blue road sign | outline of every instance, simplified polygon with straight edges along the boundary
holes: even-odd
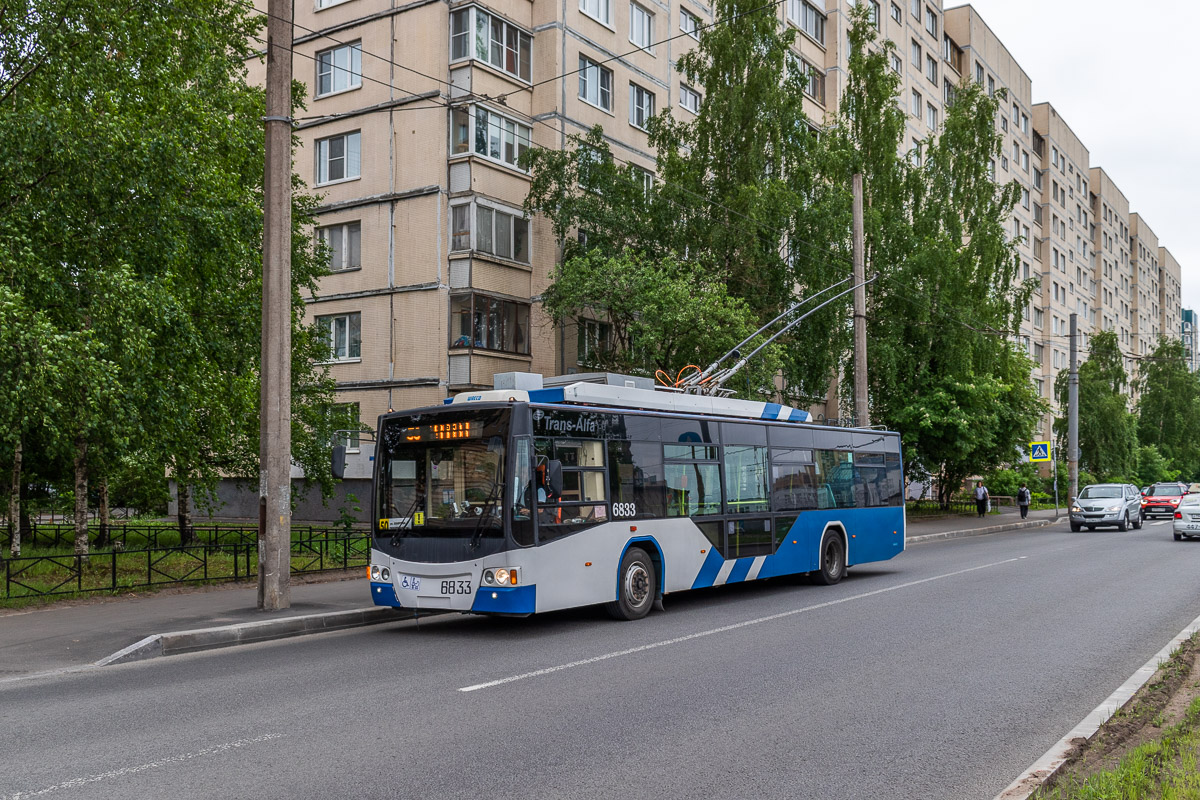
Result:
[[[1051,443],[1048,441],[1042,441],[1040,442],[1030,442],[1030,460],[1036,462],[1051,461]]]

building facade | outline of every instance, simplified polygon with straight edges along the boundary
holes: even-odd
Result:
[[[435,404],[457,391],[491,386],[495,372],[567,373],[586,366],[589,352],[608,336],[602,320],[555,327],[538,303],[560,254],[548,222],[522,212],[530,181],[518,161],[528,147],[563,148],[570,137],[600,124],[617,160],[640,167],[650,182],[655,166],[645,120],[664,109],[686,120],[703,104],[702,88],[684,82],[675,66],[713,19],[712,7],[696,0],[417,0],[399,6],[385,0],[309,0],[295,5],[294,77],[308,86],[307,106],[296,121],[296,169],[320,200],[315,236],[331,248],[331,273],[307,302],[307,317],[327,329],[339,402],[350,404],[369,427],[386,410]],[[898,101],[907,113],[903,152],[919,161],[924,140],[940,131],[948,101],[963,80],[1008,92],[996,122],[1004,143],[993,167],[997,181],[1017,180],[1022,192],[1010,224],[1020,252],[1019,279],[1041,281],[1021,327],[1022,343],[1036,362],[1032,380],[1052,403],[1054,378],[1067,365],[1069,315],[1076,313],[1083,334],[1114,329],[1131,357],[1147,353],[1159,331],[1182,334],[1178,265],[1104,171],[1091,165],[1091,153],[1050,103],[1033,103],[1033,81],[971,6],[943,9],[941,0],[868,0],[882,37],[896,43],[890,62],[903,81]],[[849,0],[783,0],[776,13],[796,31],[795,56],[807,76],[805,111],[816,126],[836,111],[847,81]],[[265,66],[251,61],[251,81],[263,83]]]

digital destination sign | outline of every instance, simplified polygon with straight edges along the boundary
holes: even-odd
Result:
[[[481,438],[482,434],[482,425],[476,421],[462,421],[433,424],[403,428],[400,432],[401,438],[407,442],[429,442],[459,440]]]

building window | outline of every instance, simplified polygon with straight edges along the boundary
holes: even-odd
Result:
[[[318,97],[362,86],[361,65],[361,41],[326,50],[318,53],[316,58],[317,76],[317,93]]]
[[[938,81],[938,63],[936,58],[932,55],[926,55],[926,76],[929,81],[936,86]]]
[[[700,105],[700,94],[688,86],[680,84],[680,105],[693,113],[698,113]]]
[[[1023,133],[1028,134],[1029,132],[1029,119],[1026,114],[1022,113],[1021,116],[1021,129]]]
[[[821,44],[825,44],[825,27],[826,17],[812,5],[805,0],[788,0],[788,19],[795,24],[806,34]]]
[[[526,264],[530,263],[529,220],[519,213],[510,212],[478,203],[466,203],[451,207],[451,251],[473,250]]]
[[[823,106],[825,103],[825,75],[814,66],[805,61],[801,61],[801,67],[804,84],[804,93]]]
[[[317,230],[317,240],[329,248],[330,255],[328,266],[332,272],[361,268],[361,222],[356,221],[323,227]]]
[[[995,80],[993,76],[989,75],[987,79],[988,92],[989,96],[994,96],[995,92]]]
[[[348,428],[338,435],[337,444],[346,448],[348,452],[356,453],[360,452],[360,433],[357,427],[360,423],[360,408],[359,403],[334,404],[331,408],[335,419],[348,421]]]
[[[926,103],[926,123],[931,131],[936,131],[938,124],[938,112],[935,106],[930,103]]]
[[[579,97],[589,103],[611,113],[612,107],[612,71],[603,67],[585,56],[579,55]]]
[[[956,95],[956,89],[952,82],[948,79],[944,79],[944,87],[943,96],[944,104],[948,106],[954,103]]]
[[[642,6],[635,3],[630,3],[630,27],[629,38],[631,43],[650,52],[650,48],[653,42],[654,15]]]
[[[630,83],[629,112],[629,121],[632,126],[645,130],[651,117],[654,113],[655,97],[653,93],[634,83]]]
[[[609,323],[586,319],[579,319],[577,326],[577,362],[582,365],[595,363],[605,353],[611,349],[612,344],[611,327]]]
[[[912,92],[912,114],[919,119],[921,117],[923,108],[923,97],[915,88]]]
[[[910,43],[910,61],[915,69],[913,70],[920,69],[922,62],[922,49],[917,40],[913,39]]]
[[[891,66],[894,71],[899,74],[902,74],[903,68],[901,57],[897,53],[893,51],[890,56],[891,60]]]
[[[488,110],[483,107],[476,107],[473,112],[469,107],[453,109],[451,131],[452,136],[451,149],[452,155],[471,152],[519,169],[521,158],[531,145],[531,129]]]
[[[466,59],[476,59],[525,81],[531,81],[532,35],[474,6],[454,11],[451,16],[451,61]]]
[[[920,140],[914,138],[912,141],[912,148],[910,152],[910,159],[912,164],[916,166],[921,166],[922,162],[922,146]]]
[[[902,22],[902,12],[900,6],[893,2],[891,5],[891,16],[894,21],[898,22]]]
[[[881,30],[881,13],[880,4],[874,0],[869,0],[868,7],[869,20],[870,24],[878,30]]]
[[[910,0],[910,10],[913,16],[920,22],[921,16],[921,8],[922,4],[921,0]]]
[[[984,83],[985,74],[983,66],[977,61],[975,65],[975,70],[976,82],[981,85]]]
[[[530,310],[529,304],[495,298],[480,294],[470,293],[459,295],[452,295],[450,299],[451,325],[449,348],[477,348],[525,355],[529,354],[529,332]]]
[[[700,18],[685,9],[680,8],[680,30],[693,38],[698,40],[701,23]]]
[[[925,27],[928,33],[936,39],[938,32],[938,20],[936,14],[933,9],[927,6],[926,8]]]
[[[330,354],[329,361],[343,361],[361,359],[361,312],[354,312],[345,314],[316,317],[316,323],[328,345]]]
[[[318,185],[356,178],[360,177],[361,166],[360,147],[360,132],[354,132],[316,140],[317,167],[317,181]]]
[[[585,14],[592,17],[603,24],[607,26],[611,27],[611,5],[610,0],[580,0],[580,10]]]

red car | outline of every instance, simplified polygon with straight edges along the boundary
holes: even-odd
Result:
[[[1177,508],[1187,493],[1187,485],[1178,483],[1158,483],[1151,486],[1142,501],[1142,512],[1144,517],[1149,517],[1153,515],[1164,515],[1173,517]]]

